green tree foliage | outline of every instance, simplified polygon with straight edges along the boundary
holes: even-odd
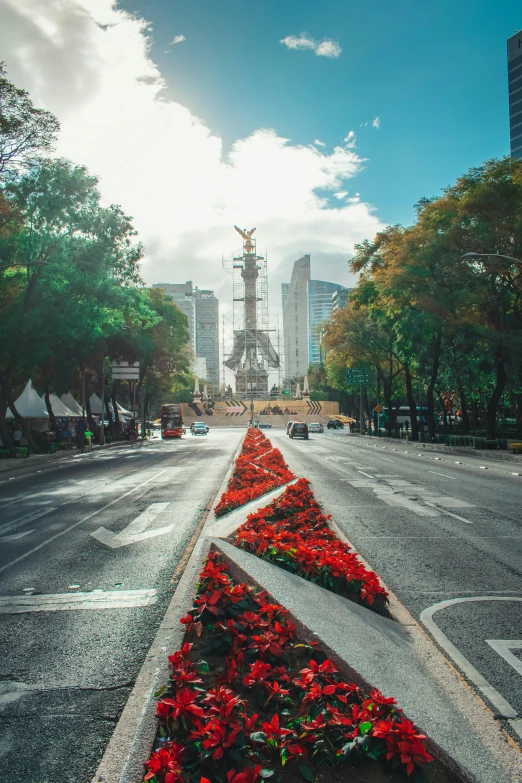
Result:
[[[49,112],[35,107],[26,91],[15,87],[7,78],[5,64],[0,62],[0,178],[7,176],[26,166],[34,160],[35,156],[47,154],[52,150],[59,128],[59,123],[56,117]]]
[[[470,425],[470,400],[475,426],[484,425],[490,438],[495,436],[499,406],[506,394],[520,416],[520,393],[522,354],[522,263],[515,261],[522,258],[522,162],[508,158],[488,162],[463,176],[439,198],[422,200],[417,206],[417,221],[410,227],[392,226],[357,247],[351,270],[360,273],[360,282],[350,300],[351,306],[334,318],[326,338],[328,371],[334,378],[339,364],[349,367],[371,362],[382,382],[386,405],[392,409],[392,398],[401,392],[399,384],[392,393],[391,379],[400,376],[410,411],[413,438],[417,435],[414,424],[421,392],[427,396],[429,433],[434,436],[434,415],[443,395],[454,397],[467,429]],[[484,257],[464,256],[469,253],[490,254]],[[510,256],[513,260],[499,258],[496,254]]]

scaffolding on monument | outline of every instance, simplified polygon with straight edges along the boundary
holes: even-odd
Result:
[[[234,396],[240,399],[268,399],[270,394],[269,385],[269,374],[275,372],[280,373],[280,362],[278,352],[273,348],[273,343],[279,344],[278,329],[271,328],[268,301],[268,283],[267,256],[257,255],[256,241],[252,236],[255,230],[243,231],[235,227],[243,238],[243,254],[222,260],[223,267],[232,277],[232,292],[233,304],[231,317],[223,316],[223,374],[225,390],[228,386],[227,379],[232,374],[235,379],[235,389]],[[273,340],[274,333],[278,339]]]

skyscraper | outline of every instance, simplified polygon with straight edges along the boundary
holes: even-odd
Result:
[[[522,30],[507,40],[508,79],[511,155],[511,156],[522,160]]]
[[[309,313],[308,324],[309,348],[309,364],[317,365],[321,363],[320,346],[320,326],[329,320],[332,313],[333,303],[333,296],[337,291],[342,295],[348,295],[348,289],[341,285],[330,282],[319,280],[310,280],[309,285],[309,305],[308,309]]]
[[[153,284],[152,288],[160,288],[173,300],[183,313],[187,316],[188,322],[189,340],[193,353],[196,354],[195,333],[195,321],[194,290],[192,281],[188,281],[182,284],[164,283]]]
[[[217,390],[219,383],[219,305],[213,291],[200,289],[196,287],[194,291],[195,315],[196,356],[206,358],[207,379]]]
[[[212,290],[201,289],[194,287],[192,281],[188,281],[182,284],[164,283],[153,284],[152,288],[160,288],[171,298],[188,318],[189,341],[196,361],[192,370],[196,372],[197,358],[204,358],[206,362],[206,379],[217,388],[219,383],[219,303]]]
[[[310,255],[305,255],[294,263],[291,279],[286,294],[286,300],[283,313],[283,321],[285,364],[285,378],[300,377],[307,373],[309,358],[308,331],[308,286],[310,279]]]
[[[289,283],[282,283],[281,285],[282,307],[283,313],[285,308],[287,299],[288,297]]]

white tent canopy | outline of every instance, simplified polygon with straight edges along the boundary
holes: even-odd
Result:
[[[61,418],[65,417],[70,418],[78,416],[64,404],[56,394],[52,393],[49,396],[51,407],[53,412],[56,417]]]
[[[97,395],[93,393],[89,399],[92,415],[101,415],[102,409],[101,399]],[[117,410],[119,415],[124,416],[132,416],[131,412],[126,409],[117,402]],[[111,411],[113,412],[113,406],[111,401],[109,405]]]
[[[32,386],[30,379],[23,391],[14,404],[18,412],[22,418],[43,418],[48,419],[49,416],[45,402],[39,396]],[[6,418],[13,419],[14,415],[8,407]]]
[[[82,408],[69,391],[68,393],[61,396],[60,400],[69,410],[73,412],[73,415],[78,416],[82,416]],[[54,411],[54,404],[53,409]]]

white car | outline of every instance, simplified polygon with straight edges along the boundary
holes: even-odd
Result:
[[[318,423],[312,423],[308,425],[308,429],[310,433],[323,433],[324,429],[322,424]]]

